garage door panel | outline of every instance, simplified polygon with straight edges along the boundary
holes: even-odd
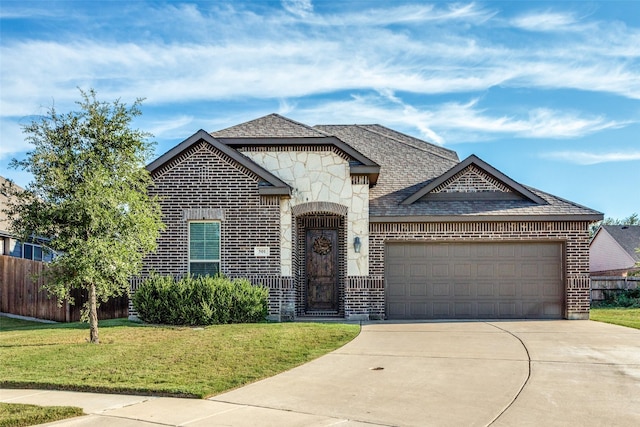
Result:
[[[470,297],[471,295],[471,284],[469,283],[456,283],[453,285],[454,291],[454,296],[459,297]]]
[[[453,269],[455,278],[469,278],[471,275],[471,264],[465,263],[456,263]]]
[[[405,250],[405,256],[408,256],[412,258],[423,258],[427,255],[426,250],[427,252],[427,247],[423,245],[410,245],[409,250]]]
[[[477,276],[480,277],[484,278],[489,277],[494,277],[495,275],[495,264],[480,263],[476,265]]]
[[[433,286],[433,290],[432,295],[435,297],[449,297],[450,295],[450,287],[449,283],[434,283]]]
[[[500,277],[501,278],[512,278],[516,277],[516,265],[512,263],[499,263],[497,266],[496,276]]]
[[[389,278],[404,277],[405,275],[406,265],[402,264],[392,263],[394,264],[387,264],[386,269]]]
[[[501,283],[499,286],[499,291],[498,296],[501,297],[511,297],[516,295],[516,284],[512,283]]]
[[[493,298],[493,297],[495,293],[495,284],[493,283],[477,283],[477,295],[479,298],[484,297],[488,297]]]
[[[477,315],[478,318],[496,318],[497,316],[495,309],[495,302],[478,302],[477,306],[478,310]]]
[[[515,257],[516,253],[516,246],[514,245],[499,245],[495,246],[497,250],[497,256],[503,258],[511,258]]]
[[[542,295],[546,297],[554,297],[561,296],[561,293],[557,286],[553,283],[546,283],[542,285],[542,291],[543,289]]]
[[[468,302],[460,302],[454,304],[454,318],[471,318],[475,316],[472,309],[472,303]]]
[[[539,272],[538,265],[536,264],[522,264],[521,267],[521,277],[525,278],[527,277],[531,277],[535,278],[539,277]]]
[[[436,245],[430,247],[430,253],[431,257],[436,258],[449,258],[449,246],[447,245]]]
[[[503,301],[498,303],[498,309],[499,317],[502,318],[514,318],[516,313],[516,303],[514,302],[505,302]]]
[[[437,243],[407,243],[388,244],[386,266],[387,316],[392,319],[513,318],[561,318],[563,313],[564,289],[562,277],[562,247],[560,243]]]
[[[415,296],[426,296],[427,294],[427,284],[425,283],[415,283],[410,285],[410,296],[414,297]]]
[[[543,311],[547,316],[552,317],[561,317],[562,315],[563,309],[563,305],[557,303],[549,302],[543,304]]]
[[[436,318],[452,318],[451,314],[452,314],[450,311],[451,307],[449,303],[445,302],[436,302],[434,303],[433,304],[433,316]]]
[[[407,296],[406,287],[405,283],[400,283],[395,286],[391,287],[389,287],[388,292],[389,297],[399,300]]]
[[[435,277],[448,277],[450,273],[449,272],[449,265],[447,264],[433,264],[432,267],[432,276]]]
[[[523,282],[521,288],[521,292],[523,297],[538,297],[544,295],[541,284],[538,282]]]

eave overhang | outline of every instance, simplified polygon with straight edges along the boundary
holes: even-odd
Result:
[[[560,222],[567,221],[592,223],[603,219],[603,214],[571,214],[567,215],[432,215],[380,216],[370,216],[369,223],[438,223],[481,222]]]

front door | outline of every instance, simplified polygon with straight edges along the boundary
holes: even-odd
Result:
[[[307,310],[313,311],[318,310],[338,311],[338,276],[337,272],[338,258],[338,232],[334,229],[308,229],[306,232],[306,265],[307,287]]]

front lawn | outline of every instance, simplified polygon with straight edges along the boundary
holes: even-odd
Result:
[[[633,328],[640,329],[640,308],[591,308],[590,313],[590,319],[596,321],[614,324]]]
[[[162,395],[203,398],[277,374],[316,358],[338,348],[354,338],[359,332],[359,325],[307,323],[249,324],[221,325],[196,328],[148,326],[122,320],[100,321],[100,345],[88,344],[88,325],[79,323],[65,324],[43,324],[0,317],[0,358],[2,365],[0,372],[0,387],[15,387]]]
[[[80,415],[84,414],[81,408],[71,407],[42,407],[34,405],[4,403],[0,402],[0,427],[21,427],[34,425],[48,423]]]

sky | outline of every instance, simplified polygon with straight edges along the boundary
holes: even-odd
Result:
[[[21,129],[54,106],[59,113],[78,110],[79,90],[95,89],[101,101],[119,100],[129,105],[143,97],[142,115],[135,120],[134,127],[153,134],[158,157],[200,129],[214,131],[275,112],[306,124],[380,124],[456,151],[461,160],[473,153],[516,181],[602,212],[606,217],[622,218],[640,210],[640,1],[500,1],[472,2],[281,0],[179,2],[175,1],[34,1],[1,0],[0,5],[0,174],[24,186],[31,180],[25,172],[8,168],[11,158],[22,159],[30,148]]]

